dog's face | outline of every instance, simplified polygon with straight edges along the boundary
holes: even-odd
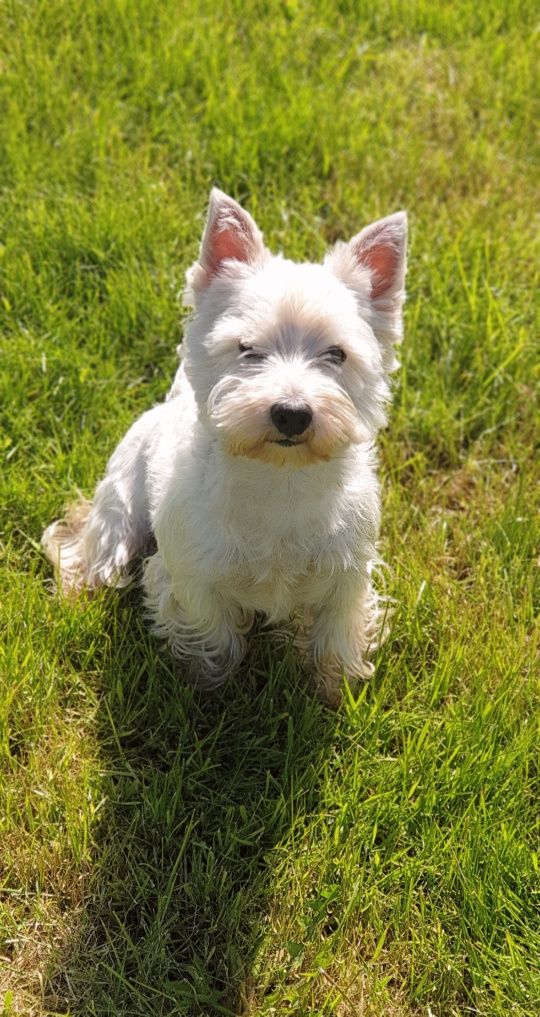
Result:
[[[183,349],[185,366],[205,425],[217,434],[228,454],[253,458],[280,466],[303,466],[337,457],[353,442],[370,441],[385,419],[384,406],[388,396],[388,373],[395,366],[393,345],[401,336],[401,307],[404,295],[406,220],[404,212],[381,220],[361,232],[348,244],[338,244],[321,264],[297,264],[270,254],[254,221],[234,200],[214,189],[199,259],[188,275],[188,291],[195,308]]]

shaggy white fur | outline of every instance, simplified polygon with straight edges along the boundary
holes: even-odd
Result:
[[[296,616],[326,699],[336,702],[342,673],[352,678],[370,674],[369,653],[381,639],[381,609],[371,583],[379,525],[379,495],[373,440],[385,420],[389,373],[395,366],[395,344],[401,339],[406,255],[406,215],[401,211],[369,226],[347,243],[339,243],[321,264],[297,264],[269,252],[253,219],[233,199],[214,189],[198,261],[188,273],[187,299],[195,306],[181,350],[183,359],[166,402],[145,413],[130,429],[113,454],[92,502],[79,505],[45,531],[42,542],[66,592],[125,582],[127,566],[154,537],[158,550],[144,562],[144,589],[155,632],[166,639],[176,657],[199,657],[201,682],[217,684],[241,661],[256,611],[275,623]]]

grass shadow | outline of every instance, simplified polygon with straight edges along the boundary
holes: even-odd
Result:
[[[86,891],[84,910],[77,936],[47,984],[46,1002],[53,1012],[80,1015],[182,1015],[198,1017],[241,1013],[243,995],[264,929],[271,884],[271,850],[317,809],[316,776],[323,756],[331,750],[335,722],[332,714],[317,702],[307,676],[301,672],[288,644],[278,644],[263,633],[255,633],[247,669],[210,696],[189,688],[174,669],[166,652],[145,629],[138,592],[110,596],[111,609],[98,666],[98,733],[105,799],[95,829],[92,870]]]

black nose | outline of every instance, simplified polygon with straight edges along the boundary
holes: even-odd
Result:
[[[270,414],[272,422],[278,431],[289,438],[300,435],[304,432],[311,423],[313,414],[308,406],[304,406],[291,408],[284,404],[275,404],[271,407]]]

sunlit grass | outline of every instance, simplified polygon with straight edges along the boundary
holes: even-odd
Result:
[[[534,443],[539,389],[535,289],[538,150],[534,146],[538,38],[534,4],[442,2],[201,4],[123,0],[9,0],[0,9],[0,243],[2,640],[0,650],[0,1014],[111,1017],[197,1015],[384,1017],[536,1016],[540,1009],[538,897],[538,472]],[[166,393],[180,333],[183,275],[197,249],[207,195],[214,182],[243,201],[261,224],[269,245],[297,258],[319,258],[331,242],[400,207],[408,208],[412,231],[406,334],[390,425],[380,442],[385,503],[382,543],[396,613],[392,638],[381,652],[375,677],[334,716],[319,705],[289,648],[257,634],[247,668],[210,700],[193,693],[146,630],[137,592],[110,593],[74,606],[51,597],[40,532],[78,488],[90,495],[112,448],[133,418]]]

